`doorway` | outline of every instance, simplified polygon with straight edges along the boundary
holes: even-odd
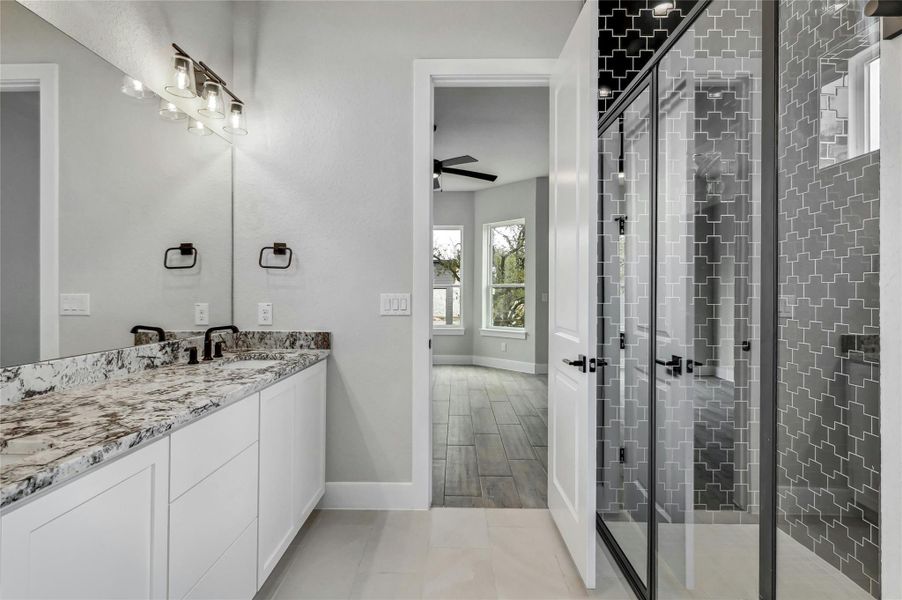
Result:
[[[548,253],[549,91],[547,87],[437,87],[434,96],[433,244],[432,321],[433,505],[496,508],[547,508],[547,407]]]
[[[3,152],[3,171],[14,174],[3,178],[3,269],[25,269],[34,276],[23,278],[30,282],[26,289],[3,290],[3,347],[0,351],[0,366],[25,363],[57,357],[59,353],[58,278],[58,67],[54,64],[4,64],[0,70],[0,94],[2,98],[4,128],[31,141],[30,150],[17,144],[3,144],[10,152]],[[31,129],[30,135],[22,131],[23,127]],[[34,331],[41,332],[35,340]]]

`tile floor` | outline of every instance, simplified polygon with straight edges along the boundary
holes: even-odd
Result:
[[[502,508],[543,508],[547,506],[547,377],[481,367],[436,365],[433,370],[433,505],[440,506]]]
[[[376,599],[432,598],[441,599],[557,599],[590,597],[611,600],[634,600],[632,594],[603,551],[599,549],[598,588],[589,592],[585,589],[547,510],[446,508],[434,508],[428,511],[318,511],[313,514],[257,595],[255,600],[359,598]]]

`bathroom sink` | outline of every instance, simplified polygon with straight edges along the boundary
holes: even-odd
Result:
[[[218,364],[219,368],[231,370],[244,369],[264,369],[278,364],[288,358],[284,353],[268,352],[246,352],[227,359]]]
[[[280,360],[252,359],[244,359],[242,360],[236,360],[229,362],[225,362],[220,365],[220,368],[232,370],[233,369],[260,369],[269,367],[278,364]]]
[[[20,464],[26,461],[28,457],[38,452],[52,448],[54,444],[49,438],[36,436],[10,439],[3,448],[0,448],[0,467]]]

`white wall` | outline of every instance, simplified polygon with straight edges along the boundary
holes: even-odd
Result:
[[[159,118],[155,101],[137,101],[119,92],[123,73],[19,4],[4,1],[0,5],[0,54],[4,63],[54,63],[59,65],[59,219],[60,293],[91,293],[91,315],[60,317],[60,356],[64,356],[132,345],[131,326],[141,323],[176,329],[193,328],[193,302],[210,302],[210,323],[227,323],[231,317],[231,147],[218,136],[200,137],[187,134],[185,121],[167,122]],[[184,242],[194,242],[199,249],[199,268],[182,271],[163,270],[163,249]]]
[[[484,226],[489,223],[525,218],[526,227],[526,339],[513,339],[494,337],[478,332],[474,337],[473,356],[491,358],[533,365],[537,362],[536,343],[542,339],[547,347],[547,315],[544,320],[546,330],[543,337],[538,335],[539,314],[543,312],[547,314],[548,306],[540,301],[541,292],[547,292],[547,211],[548,177],[542,177],[475,192],[474,215],[477,244],[482,244]],[[481,294],[487,266],[481,251],[477,261],[475,280],[478,287],[477,293]],[[537,198],[540,194],[545,198],[546,214],[543,232],[537,219]],[[541,236],[546,239],[545,254],[541,256],[538,240]],[[540,290],[538,275],[543,270],[546,274],[544,279],[545,289]],[[475,302],[480,305],[485,303],[480,296]],[[502,344],[506,344],[507,350],[502,350]]]
[[[902,405],[899,401],[902,387],[902,372],[895,367],[902,363],[902,313],[898,305],[902,292],[902,263],[896,258],[902,256],[902,236],[897,235],[902,223],[902,204],[898,200],[898,190],[902,189],[902,139],[898,134],[902,127],[902,81],[898,74],[902,65],[902,36],[881,43],[881,169],[880,189],[885,190],[880,205],[880,254],[883,258],[880,267],[881,345],[881,363],[891,366],[880,371],[881,454],[881,486],[880,495],[881,559],[882,563],[881,584],[883,598],[902,598],[902,514],[899,509],[902,504],[902,471],[898,468],[902,455]]]
[[[412,331],[410,318],[378,316],[378,293],[412,291],[412,61],[417,58],[556,58],[579,11],[581,2],[262,2],[240,4],[235,57],[235,79],[239,88],[252,90],[248,98],[251,135],[236,142],[236,311],[238,326],[253,326],[258,301],[274,302],[274,328],[320,328],[334,332],[328,386],[327,479],[332,482],[390,482],[411,480]],[[265,273],[255,266],[255,253],[262,243],[286,241],[297,251],[298,269],[290,273]]]
[[[537,368],[541,373],[547,365],[548,325],[548,305],[541,298],[541,294],[548,291],[548,177],[542,177],[474,192],[446,192],[434,194],[433,219],[435,225],[465,225],[464,246],[464,320],[466,332],[464,336],[433,335],[433,355],[436,363],[457,363],[470,358],[477,363],[504,365],[506,361],[514,361],[517,365],[506,365],[531,372]],[[486,223],[516,219],[526,218],[527,236],[527,276],[526,297],[527,305],[526,340],[488,337],[481,332],[483,303],[483,276],[485,269],[483,228]],[[507,345],[507,351],[501,351],[501,342]]]
[[[0,287],[0,366],[37,362],[40,358],[40,322],[39,303],[34,300],[40,296],[40,111],[38,92],[7,92],[0,93],[0,175],[0,227],[0,276],[4,283]],[[4,284],[14,280],[15,285]]]
[[[479,255],[475,245],[474,224],[474,194],[470,192],[434,192],[433,197],[433,223],[437,226],[463,226],[462,253],[462,291],[461,306],[464,335],[443,335],[434,330],[433,339],[433,355],[450,356],[472,356],[473,338],[479,328],[479,309],[473,301],[475,259]]]

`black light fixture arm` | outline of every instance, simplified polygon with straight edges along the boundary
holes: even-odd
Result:
[[[195,66],[195,71],[201,73],[206,79],[215,81],[220,84],[225,92],[235,101],[244,104],[240,98],[227,87],[227,82],[202,61],[196,60],[177,44],[173,42],[171,46],[175,49],[177,53],[192,60]]]

